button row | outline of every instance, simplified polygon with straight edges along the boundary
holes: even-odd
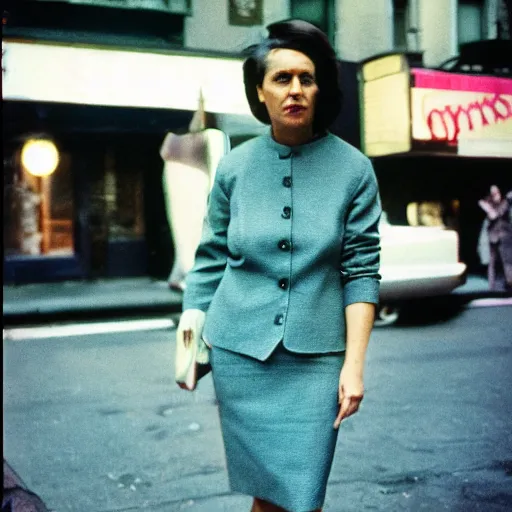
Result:
[[[278,248],[283,251],[291,251],[291,244],[287,239],[283,239],[278,242]],[[285,219],[291,219],[292,208],[286,205],[283,209],[281,216]],[[280,289],[285,290],[289,289],[289,281],[287,278],[283,278],[278,281],[278,285]],[[282,181],[283,186],[287,188],[291,188],[292,184],[292,180],[291,176],[285,176]],[[277,314],[274,319],[274,325],[282,325],[284,322],[284,314]]]

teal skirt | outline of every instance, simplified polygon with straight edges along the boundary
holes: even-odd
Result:
[[[227,466],[231,490],[269,501],[291,512],[309,512],[323,505],[338,434],[333,426],[338,410],[338,383],[344,356],[343,352],[317,355],[291,353],[280,344],[268,360],[262,361],[213,346],[210,356],[224,442]]]

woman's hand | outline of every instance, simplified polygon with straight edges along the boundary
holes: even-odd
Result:
[[[205,321],[205,314],[203,311],[196,309],[188,309],[182,312],[177,329],[177,338],[183,341],[184,346],[188,348],[193,341],[201,338],[203,328]]]
[[[349,366],[344,364],[340,374],[339,383],[339,403],[340,407],[338,415],[334,423],[334,428],[338,430],[341,421],[345,419],[358,411],[362,400],[364,396],[363,374],[362,369]]]
[[[175,380],[182,389],[193,390],[197,383],[197,363],[208,363],[208,350],[201,338],[205,319],[205,313],[197,309],[187,309],[182,313],[177,330],[176,335],[175,372]]]
[[[373,303],[358,302],[348,305],[345,309],[345,314],[347,330],[345,358],[339,380],[339,401],[340,409],[333,428],[338,428],[342,420],[357,412],[364,395],[363,377],[366,352],[375,316],[375,307]]]

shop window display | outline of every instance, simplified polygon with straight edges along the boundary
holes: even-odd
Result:
[[[37,255],[41,253],[41,244],[42,234],[40,228],[40,212],[41,196],[38,190],[31,185],[27,180],[21,179],[14,175],[14,179],[4,187],[4,250],[6,256],[21,255]]]
[[[57,172],[46,178],[42,178],[43,231],[43,251],[45,254],[60,255],[73,254],[73,191],[69,160],[68,156],[63,157],[60,168],[60,173]]]
[[[440,227],[454,229],[458,230],[458,218],[460,205],[458,200],[452,200],[448,201],[428,201],[412,202],[407,205],[407,220],[409,225],[414,226],[421,226]]]
[[[67,158],[62,158],[55,172],[48,176],[41,177],[30,174],[22,165],[18,154],[15,154],[4,168],[4,249],[6,257],[73,255],[73,198],[71,177]]]

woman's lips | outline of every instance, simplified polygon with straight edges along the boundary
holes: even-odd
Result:
[[[295,114],[303,112],[305,109],[306,111],[306,107],[298,105],[294,105],[286,107],[285,106],[285,111],[288,113]]]

